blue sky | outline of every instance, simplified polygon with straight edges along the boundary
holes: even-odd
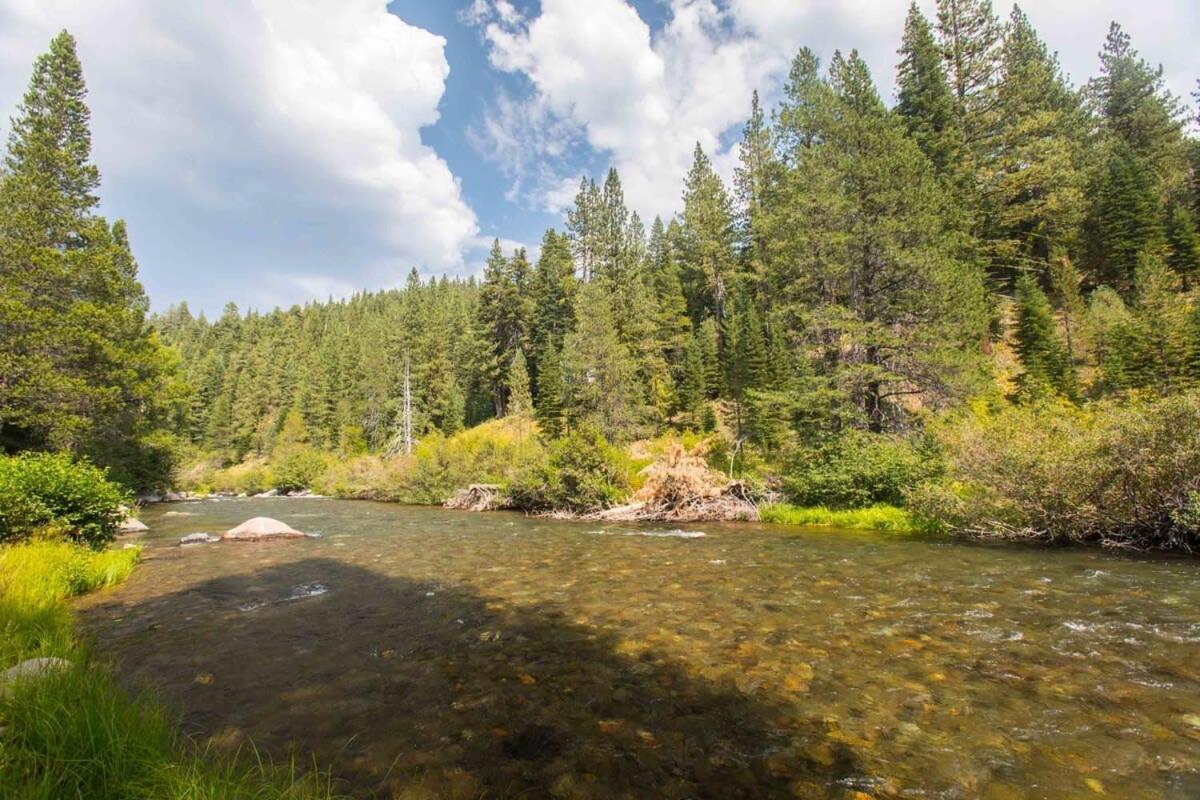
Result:
[[[647,218],[674,212],[693,144],[700,140],[723,175],[731,175],[751,88],[775,99],[792,53],[807,44],[827,58],[834,48],[860,48],[885,96],[891,96],[893,67],[907,0],[396,0],[215,0],[203,3],[165,3],[158,0],[0,0],[0,121],[18,104],[33,59],[63,26],[76,34],[91,95],[95,160],[103,173],[103,212],[126,218],[144,281],[156,310],[182,300],[211,314],[229,300],[258,309],[401,284],[413,265],[427,276],[476,274],[494,235],[510,246],[536,245],[546,227],[559,224],[581,175],[620,169],[630,204]],[[1174,92],[1190,94],[1200,73],[1200,5],[1191,0],[1094,0],[1037,0],[1025,10],[1077,83],[1091,75],[1110,18],[1121,20],[1144,56],[1163,65]]]

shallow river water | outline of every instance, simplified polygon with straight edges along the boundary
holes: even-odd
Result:
[[[145,562],[125,585],[81,602],[86,629],[130,686],[153,688],[182,714],[185,729],[210,746],[232,750],[250,742],[268,754],[328,766],[346,792],[362,797],[683,798],[1200,798],[1200,562],[1135,558],[1092,551],[997,547],[869,534],[748,525],[617,526],[319,499],[227,500],[161,505],[146,511]],[[320,538],[179,547],[179,537],[197,531],[220,532],[258,514],[275,517]]]

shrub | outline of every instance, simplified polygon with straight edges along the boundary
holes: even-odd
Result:
[[[85,461],[77,461],[65,454],[26,453],[16,456],[0,457],[0,543],[20,542],[36,535],[63,536],[97,548],[112,540],[124,515],[121,506],[130,501],[126,491],[108,479],[106,472]]]
[[[1064,401],[1044,400],[1028,405],[975,406],[934,428],[948,454],[946,476],[913,492],[909,503],[917,511],[959,532],[1061,542],[1099,542],[1111,546],[1189,550],[1200,544],[1200,396],[1195,393],[1158,400],[1131,399],[1103,401],[1079,408]]]
[[[919,448],[903,437],[852,430],[820,445],[795,451],[788,460],[787,471],[782,483],[784,492],[793,503],[802,506],[823,506],[835,509],[859,508],[877,504],[903,505],[907,491],[936,475],[941,469],[939,458],[931,448]]]
[[[440,504],[458,489],[473,483],[507,484],[517,475],[546,459],[545,449],[539,440],[537,425],[526,418],[513,416],[490,421],[447,437],[435,432],[424,439],[417,445],[411,458],[406,460],[392,499],[410,503]]]
[[[545,463],[527,470],[508,486],[508,495],[514,506],[527,510],[565,510],[584,512],[611,506],[620,501],[630,490],[633,463],[623,452],[610,445],[596,428],[585,425],[573,430],[566,436],[551,443],[549,456]]]
[[[783,504],[771,504],[760,509],[760,520],[767,523],[819,527],[906,532],[921,530],[923,526],[920,521],[904,509],[888,505],[876,505],[864,508],[836,510],[820,507],[805,508]]]
[[[277,452],[267,475],[267,481],[274,488],[282,492],[311,488],[323,474],[326,468],[326,460],[320,451],[306,445],[294,445]]]

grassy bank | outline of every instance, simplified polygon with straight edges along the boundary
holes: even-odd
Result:
[[[314,800],[333,796],[321,779],[261,762],[207,757],[177,731],[174,719],[163,707],[147,696],[130,696],[80,642],[66,601],[72,597],[119,583],[131,573],[140,557],[137,549],[96,551],[65,543],[36,542],[0,548],[0,670],[33,657],[57,657],[70,665],[44,677],[13,682],[0,696],[0,797],[24,800],[163,798],[253,798],[257,800]]]
[[[763,507],[760,511],[762,522],[790,525],[902,532],[912,532],[921,530],[922,526],[914,516],[904,509],[883,504],[857,509],[835,510],[822,507],[803,507],[786,504],[774,504]]]

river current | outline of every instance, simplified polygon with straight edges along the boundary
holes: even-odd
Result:
[[[1184,559],[1137,558],[1095,551],[992,546],[881,534],[740,524],[605,525],[323,499],[211,499],[155,506],[145,512],[144,562],[124,586],[80,601],[85,629],[131,688],[151,688],[181,714],[184,728],[206,745],[232,751],[251,742],[267,755],[328,767],[344,792],[363,797],[432,798],[1028,798],[1200,798],[1200,563]],[[196,532],[218,533],[254,516],[272,516],[316,537],[296,540],[179,546],[179,537]]]

